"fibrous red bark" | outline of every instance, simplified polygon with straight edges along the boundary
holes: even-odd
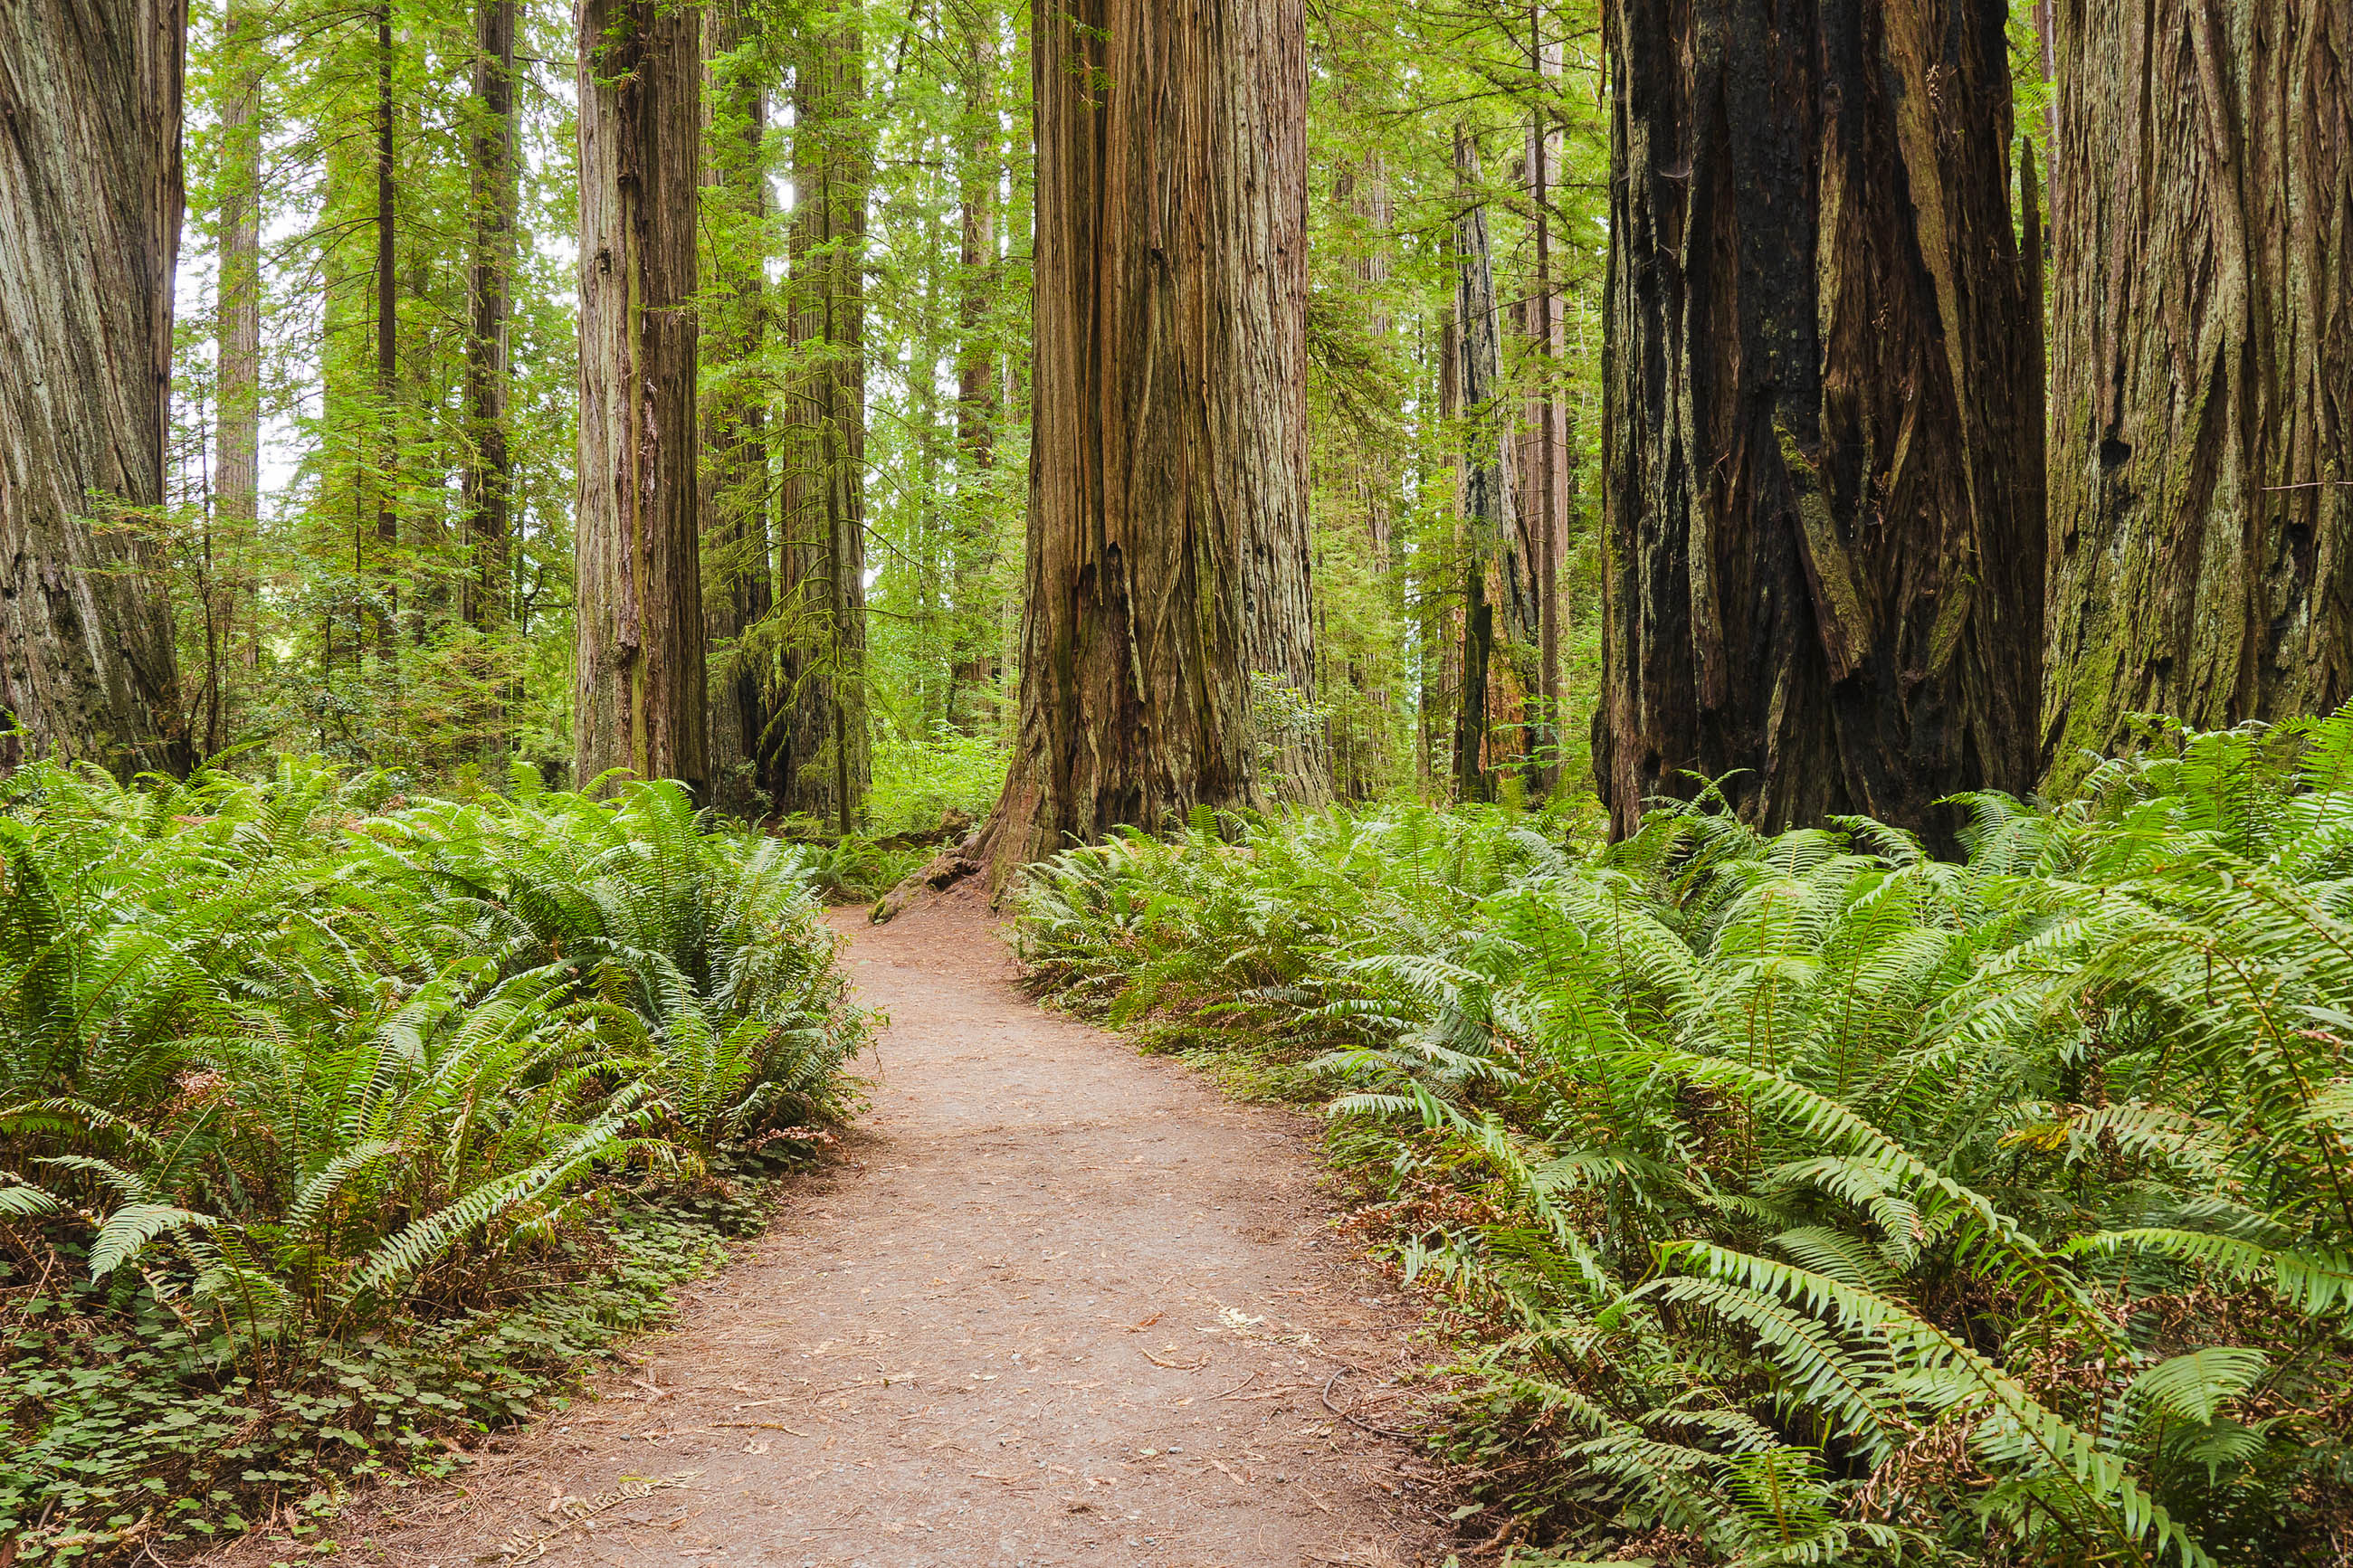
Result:
[[[698,534],[696,221],[702,124],[699,16],[666,0],[579,0],[580,314],[579,499],[575,526],[575,768],[582,785],[611,768],[681,780],[700,793],[707,784],[705,665]]]
[[[180,138],[185,11],[179,0],[11,0],[0,7],[0,308],[7,364],[0,375],[0,766],[49,752],[127,768],[184,768],[189,759],[168,604],[144,571],[152,509],[161,504],[173,333],[173,288],[183,206]]]
[[[1325,793],[1319,725],[1275,721],[1314,712],[1305,400],[1306,59],[1301,0],[1038,0],[1031,14],[1038,183],[1034,405],[1019,729],[1008,785],[983,842],[993,876],[1125,823],[1155,827],[1197,805],[1262,805],[1272,789],[1308,799]]]

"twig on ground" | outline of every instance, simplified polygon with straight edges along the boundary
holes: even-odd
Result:
[[[1347,1372],[1363,1370],[1345,1364],[1335,1370],[1324,1386],[1321,1395],[1324,1407],[1358,1428],[1373,1434],[1403,1440],[1414,1440],[1413,1434],[1369,1424],[1333,1404],[1330,1396],[1333,1388]]]

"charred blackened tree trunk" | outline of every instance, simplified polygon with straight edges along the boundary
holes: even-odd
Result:
[[[1719,777],[1744,816],[1767,828],[1853,811],[1944,837],[1937,797],[1974,786],[2027,789],[2035,783],[2044,537],[2037,240],[2030,209],[2021,256],[2009,201],[2010,88],[2002,5],[1996,0],[1897,0],[1771,14],[1742,0],[1662,6],[1612,0],[1607,17],[1614,163],[1605,384],[1606,698],[1596,721],[1596,771],[1617,832],[1631,830],[1648,796],[1692,794],[1691,773]]]
[[[460,616],[468,625],[485,631],[505,624],[509,611],[512,468],[507,415],[511,363],[510,318],[519,188],[515,142],[515,0],[480,0],[478,5],[470,164],[470,334],[467,346],[466,395],[470,451],[464,472],[462,498],[471,559],[460,597]]]
[[[702,355],[704,600],[710,647],[727,651],[710,690],[709,748],[714,805],[737,816],[754,816],[776,791],[768,704],[757,653],[739,641],[773,609],[765,392],[759,363],[766,334],[768,204],[765,149],[767,101],[759,66],[745,46],[753,42],[744,0],[712,0],[702,14],[707,67],[703,223],[709,251]]]
[[[2353,691],[2353,6],[2341,0],[2261,0],[2231,7],[2176,0],[2126,6],[2057,0],[2050,18],[2059,80],[2054,183],[2066,191],[2067,243],[2058,250],[2054,307],[2050,677],[2044,700],[2044,763],[2063,780],[2124,735],[2127,714],[2154,710],[2210,728],[2330,710]]]
[[[1019,732],[1008,785],[981,847],[993,876],[1124,823],[1155,826],[1195,805],[1259,805],[1267,797],[1261,763],[1280,790],[1311,799],[1324,794],[1319,725],[1276,721],[1313,710],[1305,381],[1306,60],[1301,0],[1035,0],[1032,36],[1038,177],[1034,410]],[[1252,680],[1266,692],[1283,712],[1261,716]]]
[[[794,68],[794,220],[788,246],[788,333],[795,366],[780,423],[783,451],[781,598],[788,626],[780,699],[786,709],[777,765],[780,807],[853,829],[871,776],[865,693],[863,258],[872,136],[863,93],[862,33],[853,14],[844,11],[797,40]]]
[[[705,658],[698,542],[696,247],[702,73],[699,16],[668,0],[582,0],[578,10],[581,245],[579,489],[575,539],[575,766],[582,785],[610,768],[680,780],[701,793],[707,785]]]
[[[161,503],[173,330],[173,283],[182,212],[180,125],[185,12],[179,0],[7,0],[0,8],[0,766],[44,754],[93,759],[116,767],[182,769],[188,760],[168,604],[143,573],[146,552],[137,511]]]

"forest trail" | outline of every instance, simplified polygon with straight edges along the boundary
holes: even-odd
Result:
[[[777,1224],[743,1261],[692,1291],[673,1330],[629,1347],[636,1365],[598,1375],[594,1396],[504,1442],[466,1477],[468,1496],[390,1500],[402,1515],[337,1532],[365,1560],[450,1568],[544,1542],[547,1563],[834,1565],[1166,1564],[1171,1568],[1437,1564],[1446,1552],[1411,1450],[1333,1415],[1323,1395],[1378,1424],[1380,1385],[1412,1363],[1413,1311],[1326,1229],[1309,1131],[1288,1112],[1232,1103],[1197,1073],[1027,1001],[984,908],[948,897],[877,930],[839,914],[862,1002],[890,1014],[871,1085],[872,1107],[837,1167],[794,1188]],[[559,1528],[550,1503],[585,1500],[596,1528]],[[633,1499],[624,1478],[679,1479]]]

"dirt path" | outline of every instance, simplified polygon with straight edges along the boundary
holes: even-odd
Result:
[[[597,1379],[597,1397],[539,1424],[475,1468],[465,1497],[413,1500],[404,1521],[379,1521],[364,1559],[449,1568],[545,1537],[547,1563],[781,1565],[1052,1564],[1283,1565],[1440,1563],[1445,1551],[1409,1452],[1332,1415],[1323,1393],[1377,1419],[1381,1384],[1409,1363],[1410,1312],[1328,1232],[1303,1129],[1282,1112],[1230,1103],[1194,1073],[1026,1002],[983,910],[951,899],[876,931],[843,919],[862,999],[889,1012],[870,1118],[843,1166],[807,1185],[753,1255],[698,1292],[672,1331],[637,1346],[638,1368]],[[679,1479],[649,1492],[624,1478]]]

